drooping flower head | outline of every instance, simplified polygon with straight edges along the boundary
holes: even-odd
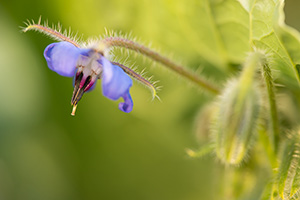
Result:
[[[130,112],[133,107],[133,102],[129,92],[132,82],[131,78],[118,66],[114,65],[104,57],[102,53],[94,49],[89,49],[79,48],[68,42],[59,42],[57,43],[53,43],[47,46],[44,52],[44,56],[50,69],[63,76],[70,77],[74,77],[74,89],[71,103],[73,106],[73,110],[72,114],[74,114],[78,102],[84,93],[93,89],[98,79],[102,79],[102,89],[103,95],[112,100],[118,100],[121,96],[125,101],[119,104],[119,109],[125,112]]]
[[[130,89],[132,85],[132,81],[131,77],[152,89],[154,97],[156,96],[156,88],[150,81],[144,78],[131,69],[119,63],[109,61],[104,55],[104,52],[109,48],[99,41],[92,44],[87,47],[83,47],[76,42],[76,40],[64,34],[59,30],[49,28],[47,25],[41,25],[40,20],[36,25],[34,22],[26,24],[28,26],[22,31],[35,30],[50,36],[55,39],[61,41],[59,42],[48,45],[44,51],[44,56],[50,69],[62,76],[69,77],[73,77],[74,90],[71,101],[72,107],[73,105],[72,115],[74,115],[79,101],[85,92],[91,91],[95,86],[98,79],[101,79],[102,91],[104,96],[112,100],[117,100],[123,97],[123,102],[119,103],[119,109],[122,111],[127,113],[132,111],[133,107],[133,102],[130,93]]]

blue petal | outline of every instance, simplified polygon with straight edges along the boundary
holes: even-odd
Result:
[[[132,86],[132,81],[130,77],[118,66],[111,64],[108,60],[103,57],[102,56],[101,61],[100,61],[103,67],[102,82],[102,89],[103,95],[110,99],[115,100],[119,99],[121,97],[123,98],[125,102],[121,103],[120,103],[119,107],[122,111],[126,112],[130,112],[132,110],[133,104],[129,91],[131,86]]]
[[[72,44],[68,42],[60,42],[56,43],[53,43],[47,46],[44,52],[44,56],[50,69],[56,72],[60,75],[70,77],[74,76],[75,72],[76,66],[77,61],[81,53],[86,50],[78,48]]]

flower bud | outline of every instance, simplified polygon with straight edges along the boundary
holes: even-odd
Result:
[[[211,103],[206,105],[202,107],[201,108],[198,113],[195,122],[195,135],[196,139],[199,144],[207,143],[210,139],[209,134],[211,129],[210,124],[217,110],[217,107],[214,101]]]
[[[236,165],[243,161],[251,147],[252,142],[255,137],[255,135],[260,108],[260,95],[259,88],[254,81],[256,69],[260,62],[261,58],[261,54],[253,53],[249,57],[244,66],[243,71],[238,79],[233,79],[229,81],[218,101],[219,106],[213,122],[213,140],[215,144],[215,150],[218,158],[225,163]]]

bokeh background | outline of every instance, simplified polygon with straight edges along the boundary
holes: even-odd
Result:
[[[197,38],[197,27],[193,26],[199,20],[197,16],[196,1],[170,0],[108,0],[55,0],[49,1],[27,0],[0,0],[0,200],[92,200],[97,199],[118,200],[122,199],[139,200],[181,200],[220,199],[225,196],[238,196],[242,199],[255,199],[261,193],[260,186],[266,183],[268,176],[262,168],[258,173],[252,174],[251,160],[247,174],[240,174],[224,167],[212,155],[199,159],[189,159],[184,150],[201,146],[206,137],[205,131],[197,135],[200,123],[205,128],[206,122],[198,118],[199,113],[210,109],[204,106],[213,97],[204,94],[172,73],[140,57],[130,57],[130,61],[140,69],[146,68],[149,75],[154,75],[154,80],[160,80],[159,85],[163,86],[159,94],[162,101],[152,100],[151,93],[135,81],[132,91],[135,109],[129,114],[123,113],[116,108],[118,103],[109,100],[102,96],[100,82],[94,91],[85,95],[79,104],[75,118],[70,115],[71,110],[70,101],[72,93],[72,79],[59,76],[47,68],[43,55],[44,48],[54,40],[35,32],[22,33],[20,28],[27,19],[38,20],[39,16],[56,25],[58,21],[66,28],[71,27],[73,31],[82,34],[84,38],[101,35],[105,32],[104,28],[131,34],[146,44],[151,43],[153,47],[175,58],[194,70],[200,67],[207,76],[217,80],[222,79],[222,72],[205,61],[197,51],[201,46],[201,38]],[[286,10],[287,24],[300,29],[299,15],[300,2],[296,0],[286,0]],[[243,187],[252,191],[250,196],[236,195],[225,189],[226,185],[230,188],[234,184],[243,191]],[[237,179],[245,178],[246,185],[238,185]],[[228,180],[226,176],[236,173],[236,178]]]

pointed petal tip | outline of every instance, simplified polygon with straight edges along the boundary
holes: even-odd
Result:
[[[119,109],[124,112],[128,113],[132,111],[133,107],[133,102],[130,94],[129,91],[122,97],[124,100],[124,102],[119,103]]]
[[[120,103],[119,105],[119,109],[124,112],[126,113],[130,113],[132,110],[132,106],[129,105],[125,103]]]

